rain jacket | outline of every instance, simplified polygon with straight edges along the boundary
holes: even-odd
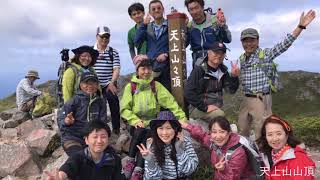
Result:
[[[184,113],[168,90],[162,85],[159,82],[155,81],[155,85],[156,93],[152,91],[150,83],[153,79],[151,78],[146,80],[142,79],[138,79],[135,74],[130,81],[136,83],[136,93],[132,95],[131,87],[131,83],[127,84],[125,87],[123,95],[120,103],[121,111],[120,109],[121,117],[128,121],[129,124],[133,126],[137,124],[141,120],[143,120],[145,126],[149,125],[150,120],[156,119],[157,115],[160,111],[160,107],[166,108],[173,112],[177,119],[181,120],[186,118],[185,113]]]
[[[74,72],[74,71],[71,67],[67,68],[63,75],[62,85],[62,89],[63,97],[64,102],[66,102],[72,98],[77,92],[79,90],[80,78],[83,72],[88,71],[95,73],[95,70],[91,67],[90,67],[87,69],[82,68],[81,65],[75,63],[71,63],[72,66],[77,67],[75,68],[79,71],[78,72]]]
[[[296,148],[292,148],[285,152],[278,162],[276,162],[270,169],[270,165],[267,157],[266,154],[262,154],[262,156],[264,163],[266,167],[265,178],[267,180],[314,180],[315,178],[316,177],[310,175],[313,169],[314,175],[317,173],[315,169],[315,163],[308,157],[307,153],[298,146],[294,147]]]
[[[229,161],[226,162],[225,168],[223,171],[219,171],[215,170],[213,179],[218,180],[216,179],[223,180],[230,180],[249,179],[251,172],[250,167],[244,147],[238,147],[234,152],[231,157]],[[221,147],[216,146],[211,140],[210,134],[204,131],[201,126],[195,125],[187,125],[187,129],[190,133],[191,137],[200,142],[203,146],[211,151],[211,163],[214,170],[215,168],[215,164],[218,163],[222,156],[225,156],[228,149],[238,144],[240,139],[239,135],[232,132],[226,144]],[[219,157],[217,153],[219,151],[223,153]]]

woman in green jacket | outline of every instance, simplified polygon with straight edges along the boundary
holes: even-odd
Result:
[[[72,96],[76,94],[76,93],[79,88],[80,78],[83,72],[91,72],[95,73],[94,69],[92,67],[95,63],[100,53],[92,48],[92,47],[85,45],[72,50],[72,51],[75,55],[71,60],[71,65],[66,70],[63,75],[62,84],[62,91],[64,103],[71,99]]]
[[[128,154],[129,158],[123,170],[127,178],[136,179],[140,179],[143,175],[144,162],[142,157],[136,146],[146,141],[148,132],[150,131],[149,125],[150,121],[156,118],[161,108],[171,110],[177,119],[184,121],[186,120],[186,116],[175,100],[175,99],[165,87],[158,82],[153,80],[152,73],[152,64],[151,60],[138,57],[133,60],[136,67],[137,72],[132,78],[130,83],[125,86],[124,92],[121,101],[121,117],[127,121],[130,126],[134,129],[133,135]],[[135,157],[137,154],[137,162],[135,162]]]

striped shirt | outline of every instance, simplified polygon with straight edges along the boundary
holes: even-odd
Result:
[[[244,94],[266,93],[270,92],[269,78],[265,72],[261,67],[267,68],[268,72],[272,71],[273,60],[278,56],[287,50],[292,44],[296,38],[292,34],[288,34],[285,39],[281,42],[277,44],[272,48],[265,48],[264,51],[265,52],[264,59],[259,59],[259,52],[263,49],[257,48],[256,52],[247,57],[245,56],[245,60],[242,62],[240,57],[241,75],[240,77],[243,88]]]
[[[145,168],[144,179],[147,180],[152,180],[173,179],[177,179],[177,175],[175,163],[174,162],[170,157],[172,146],[173,145],[165,145],[164,152],[165,150],[165,160],[164,164],[161,168],[156,161],[157,161],[154,155],[153,155],[145,160]],[[184,147],[179,151],[176,147],[177,153],[177,158],[178,164],[177,168],[178,172],[180,178],[188,176],[192,174],[196,169],[198,165],[198,158],[196,153],[190,141],[189,137],[184,137],[183,145]]]
[[[116,49],[113,48],[113,61],[110,60],[109,51],[109,46],[104,50],[106,51],[100,52],[99,50],[99,56],[94,66],[94,68],[98,77],[101,87],[105,87],[109,84],[112,79],[113,71],[114,68],[120,68],[120,61],[119,54]],[[94,49],[98,50],[97,47],[97,43],[94,47]]]

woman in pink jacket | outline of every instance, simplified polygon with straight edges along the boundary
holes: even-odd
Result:
[[[191,137],[198,141],[204,146],[211,151],[211,163],[214,170],[214,175],[213,179],[218,180],[230,180],[249,179],[250,174],[252,174],[249,166],[246,153],[243,147],[241,146],[235,149],[234,153],[232,153],[231,158],[225,158],[228,149],[238,144],[241,136],[231,132],[230,124],[228,120],[224,117],[217,117],[212,119],[208,126],[210,131],[209,133],[204,131],[201,126],[198,126],[185,123],[181,123],[183,128],[190,132]]]
[[[272,115],[266,119],[262,127],[261,133],[261,137],[257,141],[260,149],[263,154],[262,155],[265,166],[263,171],[265,175],[266,180],[314,180],[316,172],[315,167],[315,163],[308,157],[307,153],[298,146],[300,143],[293,135],[292,127],[288,123],[288,122],[279,117],[280,116]]]

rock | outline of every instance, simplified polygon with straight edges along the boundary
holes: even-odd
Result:
[[[0,134],[2,134],[1,138],[11,139],[16,138],[17,138],[17,129],[13,128],[1,129],[0,127],[0,132],[1,132]]]
[[[26,138],[26,141],[32,152],[33,152],[39,155],[40,156],[46,156],[52,153],[60,144],[60,139],[56,131],[49,130],[45,129],[38,129],[38,130],[31,131],[33,132]]]
[[[16,109],[15,110],[11,119],[18,121],[19,125],[20,124],[23,122],[28,121],[26,120],[31,119],[29,113],[20,111]]]
[[[65,152],[63,155],[52,163],[48,164],[44,170],[44,171],[48,171],[50,172],[54,170],[56,168],[60,168],[63,164],[68,158],[67,154]],[[44,180],[46,176],[45,176],[43,172],[42,177],[43,180]]]
[[[0,165],[1,163],[0,170],[0,177],[4,177],[8,175],[15,174],[19,176],[28,176],[35,175],[40,173],[40,170],[35,162],[32,157],[32,155],[25,143],[22,141],[17,141],[19,142],[6,144],[7,143],[0,143]]]
[[[115,150],[118,152],[124,151],[127,152],[129,151],[129,148],[124,146],[129,143],[128,142],[128,140],[130,145],[130,139],[131,141],[130,135],[128,133],[124,133],[122,134],[121,134],[117,140],[115,145],[114,146]]]
[[[55,150],[52,154],[51,156],[53,159],[57,159],[63,155],[65,153],[61,145],[60,147]]]
[[[1,179],[4,180],[23,180],[21,178],[9,175],[7,176]]]
[[[14,128],[18,126],[19,124],[20,123],[16,120],[12,119],[5,121],[0,125],[0,127],[7,128]]]
[[[4,121],[5,121],[9,119],[13,116],[13,114],[7,111],[3,111],[5,112],[0,113],[0,118]]]
[[[13,109],[11,109],[0,113],[4,115],[2,115],[6,120],[0,124],[0,127],[7,128],[14,128],[16,127],[23,122],[29,119],[30,119],[30,117],[29,113],[20,111],[16,108]],[[11,117],[8,119],[6,118]],[[2,119],[4,120],[3,117]]]
[[[20,137],[23,139],[24,139],[34,130],[40,129],[44,129],[45,127],[44,123],[38,119],[33,119],[35,120],[29,120],[21,124],[17,127],[18,135]]]
[[[53,119],[54,115],[55,114],[48,114],[50,115],[45,115],[45,116],[34,119],[34,121],[40,121],[44,124],[47,129],[51,129],[51,130],[55,129],[53,127],[55,123]]]

